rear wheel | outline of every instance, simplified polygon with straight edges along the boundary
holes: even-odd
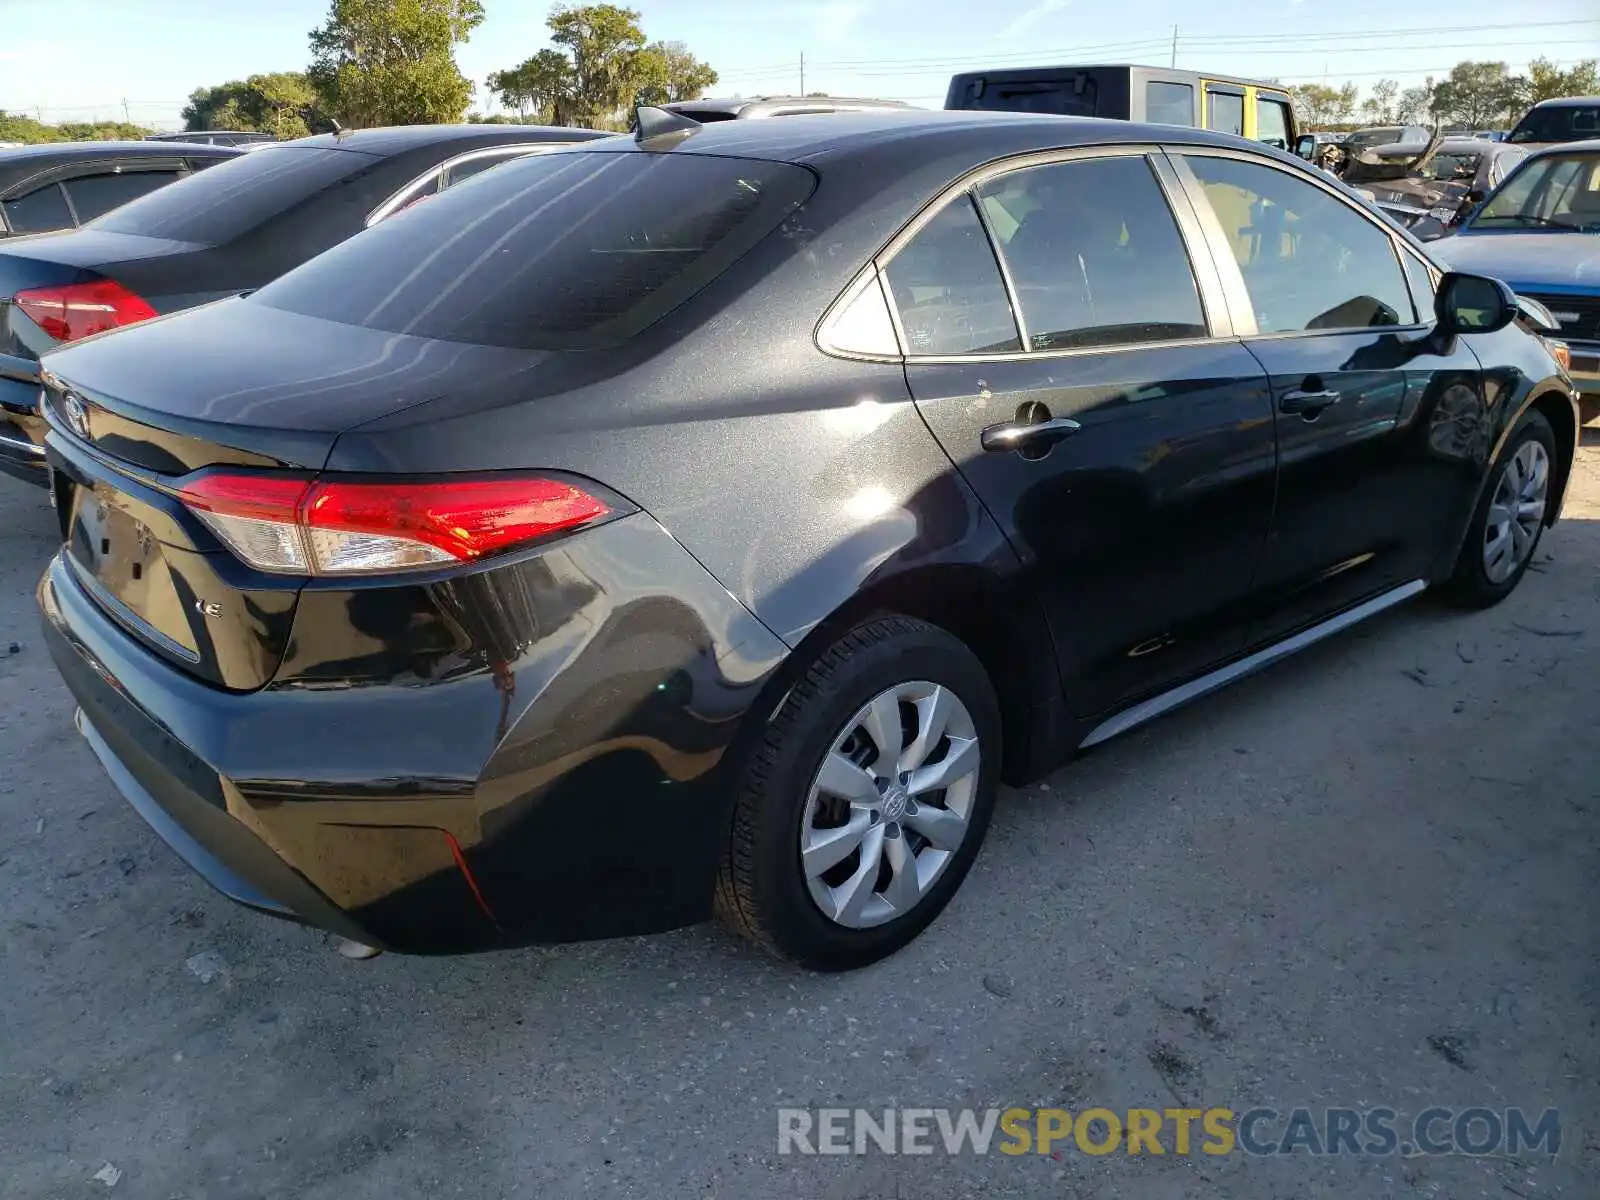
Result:
[[[856,626],[823,653],[791,691],[746,765],[716,898],[719,919],[771,952],[822,970],[848,969],[873,962],[904,946],[931,922],[960,885],[986,832],[998,780],[1000,729],[997,701],[984,667],[963,643],[939,628],[906,617],[886,617]]]
[[[1525,573],[1541,538],[1547,513],[1555,451],[1555,438],[1547,418],[1535,410],[1523,415],[1492,468],[1490,482],[1479,502],[1452,576],[1444,588],[1448,598],[1467,607],[1488,607],[1507,597]]]

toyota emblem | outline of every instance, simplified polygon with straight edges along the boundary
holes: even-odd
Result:
[[[63,404],[64,412],[69,425],[75,434],[87,441],[90,437],[88,411],[82,399],[74,393],[68,392],[64,394]]]

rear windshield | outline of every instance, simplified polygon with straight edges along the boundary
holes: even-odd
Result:
[[[365,154],[341,150],[282,146],[271,146],[225,161],[193,177],[154,192],[121,207],[92,223],[92,227],[122,233],[214,245],[228,242],[256,228],[265,221],[336,182],[363,171],[383,161]]]
[[[1508,141],[1515,143],[1561,142],[1592,139],[1600,136],[1600,104],[1592,105],[1565,105],[1536,108],[1529,111],[1508,137]]]
[[[1076,116],[1096,116],[1098,112],[1098,83],[1091,74],[1073,71],[1060,76],[1011,81],[974,79],[961,88],[959,95],[948,107],[964,109],[1039,113]]]
[[[667,314],[723,272],[810,196],[816,180],[808,170],[792,164],[681,154],[575,152],[546,154],[516,161],[479,176],[469,187],[451,189],[356,236],[255,293],[250,301],[341,323],[434,339],[533,349],[587,349],[621,342]]]

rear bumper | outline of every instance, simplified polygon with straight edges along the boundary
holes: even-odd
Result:
[[[82,711],[81,729],[115,785],[173,850],[218,890],[241,904],[395,951],[439,954],[652,932],[707,918],[732,804],[722,764],[786,650],[651,519],[641,513],[560,543],[561,551],[481,574],[505,591],[534,593],[528,607],[540,627],[517,632],[521,650],[509,665],[420,679],[400,663],[389,681],[346,676],[232,694],[202,683],[148,652],[100,609],[58,556],[37,589],[48,648]],[[332,594],[301,604],[302,645],[332,621]],[[662,595],[640,593],[640,575],[660,581]]]

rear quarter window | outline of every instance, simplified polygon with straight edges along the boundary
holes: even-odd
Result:
[[[304,147],[273,146],[223,161],[197,175],[134,200],[94,222],[95,227],[121,233],[213,245],[231,241],[322,190],[383,163],[382,159],[358,152]]]
[[[808,199],[816,183],[812,172],[793,164],[682,154],[572,152],[537,155],[505,164],[349,240],[255,293],[248,301],[346,324],[442,340],[533,349],[587,349],[620,343],[666,315],[722,273]]]
[[[81,176],[66,181],[64,185],[71,199],[73,207],[80,221],[85,222],[95,219],[122,205],[178,180],[179,172],[175,171],[137,171]]]

